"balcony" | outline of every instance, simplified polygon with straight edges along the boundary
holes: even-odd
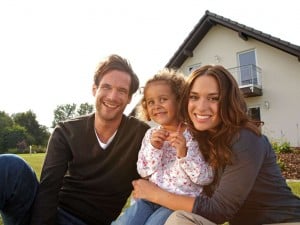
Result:
[[[228,69],[231,74],[235,77],[238,83],[240,89],[245,97],[247,98],[249,97],[262,96],[263,92],[262,93],[261,72],[261,68],[257,67],[256,65],[250,64],[251,65],[247,65],[239,67],[230,68]]]

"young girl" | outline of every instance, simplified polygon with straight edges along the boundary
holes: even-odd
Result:
[[[146,133],[142,143],[138,158],[137,167],[139,173],[143,178],[148,180],[167,191],[173,193],[196,197],[201,193],[203,186],[211,183],[213,179],[213,174],[212,169],[205,160],[199,149],[197,142],[192,137],[189,131],[183,121],[178,115],[180,97],[181,97],[185,82],[183,75],[173,70],[164,69],[147,82],[144,88],[144,96],[141,103],[143,116],[149,121],[152,120],[158,125],[149,129]],[[124,214],[111,224],[146,225],[163,225],[168,217],[172,212],[172,210],[150,202],[142,200],[137,200],[132,206],[128,208]]]
[[[276,156],[266,136],[262,135],[256,124],[248,117],[246,103],[235,79],[223,66],[206,65],[196,70],[188,77],[186,88],[183,94],[181,105],[182,113],[194,136],[201,147],[202,154],[208,155],[208,161],[215,171],[215,180],[211,186],[213,194],[202,194],[196,197],[189,197],[168,192],[154,185],[150,182],[141,179],[133,182],[134,190],[134,197],[146,199],[174,210],[180,210],[173,212],[164,225],[194,225],[198,224],[209,225],[222,224],[227,221],[232,225],[255,225],[294,222],[299,225],[300,219],[300,199],[292,193],[281,174],[280,169],[276,162]]]

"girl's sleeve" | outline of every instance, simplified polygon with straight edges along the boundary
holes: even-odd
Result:
[[[152,133],[155,129],[156,128],[154,128],[147,130],[147,131],[141,145],[141,148],[138,155],[137,168],[138,172],[142,178],[147,177],[153,174],[161,165],[161,160],[163,152],[161,149],[156,148],[151,145],[150,140]]]
[[[187,156],[178,160],[180,166],[191,180],[194,183],[201,185],[206,185],[210,184],[213,180],[213,175],[214,175],[212,167],[206,162],[200,150],[199,151],[199,146],[197,142],[190,136],[192,135],[185,135],[187,142]]]

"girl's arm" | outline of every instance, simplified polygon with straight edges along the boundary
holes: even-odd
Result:
[[[148,130],[147,131],[142,142],[140,152],[139,150],[137,165],[137,169],[140,176],[145,178],[151,175],[156,172],[158,168],[160,168],[162,153],[163,155],[163,151],[152,146],[151,141],[151,137],[156,130],[158,128],[152,128]]]

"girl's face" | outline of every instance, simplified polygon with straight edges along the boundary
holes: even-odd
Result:
[[[217,81],[213,76],[203,75],[196,78],[190,91],[188,105],[188,113],[191,120],[195,128],[200,131],[210,130],[214,130],[215,127],[219,125],[221,121],[219,114],[219,89]]]
[[[169,85],[163,81],[156,81],[149,84],[144,93],[146,103],[147,111],[151,119],[155,122],[165,127],[165,128],[170,127],[177,126],[178,122],[176,112],[177,114],[177,105],[176,98]]]

